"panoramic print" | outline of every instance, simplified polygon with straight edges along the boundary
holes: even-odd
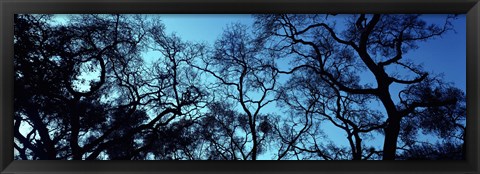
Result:
[[[432,15],[407,14],[177,14],[18,14],[14,16],[14,159],[19,160],[464,160],[466,153],[466,28],[465,15],[436,14]]]

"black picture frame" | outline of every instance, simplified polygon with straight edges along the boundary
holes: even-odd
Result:
[[[0,26],[0,88],[0,170],[0,174],[39,173],[176,173],[280,173],[398,173],[479,173],[479,121],[478,117],[480,93],[479,81],[480,35],[480,5],[479,0],[0,0],[0,11],[1,15]],[[254,161],[106,161],[13,161],[13,154],[13,24],[13,15],[21,13],[40,14],[49,13],[53,14],[96,13],[165,13],[200,14],[211,13],[226,14],[249,13],[462,13],[467,15],[467,137],[467,155],[465,161]]]

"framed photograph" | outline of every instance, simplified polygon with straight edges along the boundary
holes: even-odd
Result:
[[[479,173],[479,130],[478,126],[479,72],[480,11],[478,1],[457,0],[431,1],[381,1],[373,0],[351,1],[287,1],[183,0],[119,1],[5,0],[0,2],[1,18],[0,23],[1,82],[0,99],[0,173],[6,173],[346,173]]]

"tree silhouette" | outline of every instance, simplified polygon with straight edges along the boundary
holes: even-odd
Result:
[[[203,65],[192,65],[210,75],[221,84],[219,93],[225,94],[224,100],[232,100],[240,106],[242,114],[239,119],[245,120],[240,122],[240,127],[247,126],[248,129],[243,129],[244,136],[241,138],[243,142],[237,142],[232,145],[239,146],[238,144],[244,144],[240,147],[229,147],[232,151],[239,150],[243,159],[249,159],[256,160],[263,148],[263,144],[268,135],[270,127],[268,120],[268,115],[262,115],[261,110],[270,103],[274,101],[272,95],[275,88],[277,77],[277,73],[267,66],[270,62],[267,54],[263,50],[263,45],[249,34],[246,26],[237,23],[230,26],[225,30],[220,38],[215,43],[215,47],[211,56],[207,57],[200,63]],[[234,136],[237,132],[226,127],[226,136],[230,137],[231,141],[237,141]],[[249,150],[244,148],[246,142],[251,143]],[[216,120],[219,121],[228,121],[220,124],[230,124],[232,120]],[[235,152],[232,152],[231,158],[236,158]],[[214,111],[223,107],[213,107]]]
[[[18,54],[15,54],[16,87],[15,104],[16,115],[15,119],[17,147],[23,159],[103,159],[98,156],[106,152],[109,159],[146,158],[145,148],[152,145],[140,142],[142,138],[153,139],[142,134],[154,131],[157,136],[160,128],[188,114],[191,106],[196,104],[201,97],[199,89],[185,82],[178,82],[174,72],[169,71],[165,74],[157,67],[144,67],[142,58],[138,55],[147,35],[160,34],[140,16],[106,15],[75,15],[67,26],[52,26],[47,23],[49,16],[16,15],[15,46]],[[26,138],[20,132],[20,125],[26,122],[30,123],[32,129]],[[98,74],[97,78],[88,82],[81,77],[85,73]],[[175,57],[168,57],[167,69],[180,67],[174,63]],[[189,56],[195,56],[185,50],[179,48],[178,53],[184,53]],[[155,78],[162,75],[169,78]],[[143,157],[136,156],[142,151]],[[155,107],[149,106],[155,102]],[[128,154],[134,151],[138,154]],[[166,49],[165,45],[158,46]]]
[[[369,108],[368,103],[375,98],[370,95],[360,95],[344,93],[319,77],[309,69],[304,69],[292,72],[283,72],[289,74],[293,74],[288,82],[279,92],[279,100],[292,112],[290,117],[300,116],[299,118],[303,124],[298,121],[290,121],[289,125],[284,126],[294,130],[295,125],[303,125],[298,134],[285,142],[290,145],[285,149],[296,148],[300,151],[317,154],[324,159],[334,159],[330,156],[326,155],[329,149],[321,150],[318,141],[312,141],[308,138],[301,138],[303,133],[307,137],[312,135],[319,134],[317,130],[313,129],[311,133],[307,132],[313,127],[316,128],[325,126],[322,124],[326,121],[341,129],[347,136],[348,143],[350,147],[351,157],[348,159],[361,160],[363,153],[365,158],[370,158],[375,151],[370,147],[368,151],[364,152],[362,141],[362,134],[368,134],[371,132],[382,128],[384,123],[381,121],[382,115],[378,112]],[[331,65],[336,67],[343,66],[354,66],[342,61],[343,57],[337,57],[337,62]],[[296,142],[303,145],[304,147],[293,146]],[[278,134],[289,134],[285,131]],[[286,151],[280,154],[285,155]],[[279,138],[285,140],[283,136]],[[310,139],[320,139],[314,137]],[[339,152],[330,152],[334,154]]]
[[[71,15],[60,21],[53,15],[37,15],[19,14],[14,16],[14,68],[15,72],[14,119],[14,136],[15,158],[26,160],[49,159],[90,160],[255,160],[264,157],[278,160],[305,159],[335,160],[402,159],[465,159],[466,100],[464,92],[443,80],[442,76],[427,71],[416,61],[405,56],[409,51],[418,49],[418,43],[440,37],[452,29],[451,21],[455,16],[448,16],[443,25],[430,25],[419,15],[349,15],[344,21],[335,15],[254,15],[255,21],[253,28],[237,23],[227,26],[213,45],[186,41],[176,34],[168,34],[160,18],[143,15],[93,14]],[[365,142],[385,135],[383,147],[379,148]],[[347,140],[345,145],[333,141],[327,131]],[[397,94],[393,86],[401,88]],[[423,140],[433,138],[436,143]]]
[[[385,15],[375,14],[371,15],[362,14],[351,16],[345,23],[345,30],[337,31],[335,24],[327,20],[330,15],[256,15],[256,26],[261,31],[260,35],[266,39],[270,38],[274,42],[278,43],[274,49],[292,54],[300,59],[299,63],[290,70],[284,72],[291,72],[307,68],[318,74],[319,78],[344,92],[351,94],[376,96],[383,105],[388,115],[384,129],[385,139],[383,149],[383,160],[395,160],[398,136],[402,127],[401,123],[403,119],[408,119],[417,110],[428,108],[435,108],[451,106],[455,106],[458,100],[458,93],[450,93],[440,96],[431,94],[429,100],[407,101],[403,100],[396,104],[392,97],[390,88],[392,84],[396,84],[412,86],[422,86],[422,82],[427,81],[430,76],[421,66],[414,64],[411,60],[404,58],[405,53],[418,47],[416,43],[429,40],[442,35],[452,28],[450,21],[453,17],[448,17],[444,25],[438,26],[433,24],[429,25],[417,15]],[[376,85],[367,84],[359,85],[359,73],[365,71],[373,74]],[[356,62],[354,67],[343,67],[335,66],[335,62],[338,61],[337,57],[343,57],[347,60]],[[414,78],[401,77],[398,72],[390,72],[390,67],[403,68],[407,73],[414,74]],[[439,90],[444,91],[456,91],[453,87],[440,81]],[[406,92],[400,95],[408,95]]]

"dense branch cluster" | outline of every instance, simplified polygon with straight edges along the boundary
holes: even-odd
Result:
[[[466,100],[464,92],[421,66],[419,61],[414,61],[405,56],[407,52],[418,49],[418,43],[436,38],[453,29],[451,22],[455,17],[448,16],[443,25],[429,24],[418,15],[386,15],[372,14],[348,15],[342,21],[337,15],[302,15],[270,14],[254,15],[255,25],[232,24],[228,26],[212,45],[185,41],[179,36],[167,33],[161,19],[147,15],[106,15],[87,14],[69,16],[64,23],[55,22],[55,15],[15,15],[14,45],[15,85],[14,114],[15,158],[25,160],[48,159],[97,160],[119,159],[134,160],[252,160],[263,159],[286,160],[294,159],[327,160],[459,159],[465,159]],[[382,139],[381,147],[364,142]],[[403,87],[397,94],[391,90],[392,84]],[[364,83],[366,74],[371,74],[371,83]],[[420,141],[425,137],[434,139],[437,143]],[[332,139],[342,139],[345,143],[336,142]]]

